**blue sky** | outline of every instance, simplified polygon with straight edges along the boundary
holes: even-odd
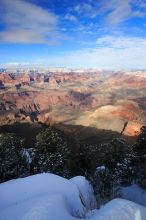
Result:
[[[0,11],[1,15],[0,22],[0,62],[1,66],[14,65],[25,65],[65,67],[82,68],[90,68],[88,67],[107,69],[146,69],[146,0],[60,0],[1,0]]]

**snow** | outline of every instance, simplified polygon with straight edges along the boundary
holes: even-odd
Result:
[[[38,205],[40,198],[50,204],[53,204],[55,211],[55,204],[54,206],[55,197],[58,203],[58,195],[60,200],[64,201],[63,203],[70,215],[77,217],[82,217],[86,215],[87,210],[82,201],[80,197],[80,193],[76,185],[71,181],[53,174],[47,174],[43,173],[45,174],[40,174],[28,177],[10,181],[0,184],[0,210],[1,214],[0,216],[0,220],[7,220],[12,219],[10,213],[15,210],[15,216],[16,214],[15,220],[23,219],[24,213],[29,213],[31,209],[35,210]],[[39,210],[46,208],[39,205]],[[83,200],[87,200],[84,197]],[[90,203],[90,199],[88,197],[89,201]],[[62,207],[62,203],[60,201],[61,205]],[[55,215],[57,214],[59,213],[55,213]],[[60,217],[60,215],[57,216]]]
[[[92,187],[89,183],[85,178],[81,176],[73,178],[69,180],[52,174],[44,174],[46,173],[23,178],[13,180],[0,184],[0,220],[76,220],[80,218],[84,219],[97,220],[146,220],[146,208],[133,202],[122,199],[115,199],[108,203],[98,210],[96,208],[96,203]]]
[[[95,169],[98,171],[105,171],[106,167],[103,165],[98,167]]]
[[[98,207],[97,206],[96,200],[95,198],[93,189],[89,182],[85,179],[86,178],[82,176],[78,176],[76,177],[75,177],[69,180],[71,181],[76,185],[80,193],[80,197],[82,201],[82,202],[86,208],[86,210],[92,210]]]
[[[91,219],[94,220],[146,220],[146,208],[133,202],[122,199],[114,199],[101,208],[98,212],[94,213],[94,214]]]
[[[35,153],[33,148],[28,148],[30,149],[23,149],[22,154],[22,155],[26,157],[28,164],[31,164],[32,162],[32,158],[34,157]]]
[[[133,185],[125,187],[122,187],[120,190],[121,197],[128,200],[135,202],[142,205],[146,206],[146,190],[143,189],[136,184],[133,184]]]
[[[74,220],[77,218],[72,217],[70,213],[68,211],[68,207],[65,200],[63,196],[59,195],[55,194],[57,195],[50,195],[42,196],[41,198],[41,196],[27,200],[17,204],[14,204],[10,207],[8,207],[1,212],[0,215],[0,219],[3,220],[29,220],[55,220],[59,219],[68,220]]]

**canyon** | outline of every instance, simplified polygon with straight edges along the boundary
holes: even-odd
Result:
[[[8,70],[0,70],[0,126],[17,123],[17,122],[42,123],[48,125],[55,125],[63,127],[70,127],[68,126],[81,127],[79,126],[94,128],[98,130],[103,130],[115,132],[127,136],[137,136],[139,133],[142,126],[146,124],[146,72],[142,71],[133,71],[129,72],[123,71],[101,71],[92,69],[86,70],[59,70],[51,71],[47,69],[43,70],[31,70],[21,69],[16,71]]]

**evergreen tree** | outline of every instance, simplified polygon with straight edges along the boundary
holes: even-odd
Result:
[[[0,180],[1,182],[9,180],[13,178],[17,178],[23,176],[28,172],[27,167],[27,161],[24,155],[23,154],[23,143],[21,139],[12,134],[6,133],[8,134],[0,134]]]
[[[36,142],[35,146],[36,150],[35,151],[35,155],[34,159],[32,163],[34,173],[43,172],[50,172],[67,177],[69,176],[69,166],[70,150],[67,144],[59,134],[51,128],[47,128],[36,136]]]
[[[146,126],[143,126],[141,129],[141,131],[139,135],[136,143],[134,147],[135,155],[135,164],[134,162],[135,173],[137,184],[138,182],[140,186],[144,188],[146,188]]]
[[[124,139],[120,138],[117,138],[112,140],[112,141],[108,143],[102,144],[100,146],[93,148],[93,155],[95,155],[90,157],[94,159],[95,159],[94,164],[96,165],[96,169],[93,170],[95,170],[94,175],[90,176],[89,178],[93,184],[95,193],[97,198],[98,204],[102,204],[116,197],[117,195],[119,186],[124,183],[125,184],[131,183],[132,175],[132,170],[131,165],[132,161],[131,156],[131,149]],[[92,149],[91,147],[90,154],[91,154]]]
[[[146,126],[143,126],[141,129],[140,133],[138,137],[134,148],[138,156],[141,156],[146,155]]]
[[[104,166],[98,166],[96,170],[93,177],[92,184],[94,188],[94,191],[96,196],[97,202],[99,206],[109,201],[117,196],[118,188],[118,180],[114,174],[108,168],[103,165]]]

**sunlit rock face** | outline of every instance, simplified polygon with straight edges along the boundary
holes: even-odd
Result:
[[[81,125],[101,129],[115,131],[120,133],[124,131],[124,135],[137,135],[142,125],[146,123],[146,72],[118,72],[90,71],[57,71],[52,72],[46,69],[42,71],[33,71],[27,70],[19,71],[15,73],[7,71],[0,74],[0,123],[1,125],[18,121],[28,121],[32,122],[36,121],[48,124],[61,123],[71,125]]]
[[[135,121],[130,121],[127,125],[124,131],[124,135],[129,136],[136,136],[140,134],[140,130],[143,125],[142,123]]]
[[[13,73],[0,73],[0,80],[3,84],[7,85],[11,85],[13,86],[15,84],[25,82],[29,82],[30,80],[30,79],[29,75],[25,73],[17,74],[17,75]]]

